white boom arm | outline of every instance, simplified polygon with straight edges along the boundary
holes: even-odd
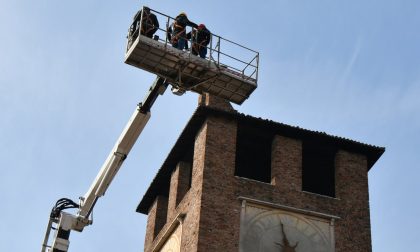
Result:
[[[64,252],[68,251],[70,230],[75,230],[81,232],[85,226],[93,224],[89,217],[99,197],[103,196],[127,156],[150,118],[150,109],[158,95],[164,93],[168,84],[162,78],[158,77],[150,88],[143,102],[139,104],[103,165],[94,181],[84,197],[80,197],[80,202],[78,205],[72,201],[67,199],[60,199],[56,204],[52,211],[41,251],[43,252],[47,250],[55,252]],[[76,215],[71,214],[61,211],[67,208],[73,208],[78,206],[78,211]],[[51,229],[56,229],[52,245],[48,246],[48,241]],[[52,227],[55,222],[56,227]]]
[[[78,215],[82,217],[88,217],[98,198],[104,195],[109,185],[112,181],[140,134],[148,121],[150,117],[150,112],[144,113],[140,112],[140,108],[137,108],[134,112],[111,152],[106,160],[92,185],[84,197],[80,198],[80,205]]]

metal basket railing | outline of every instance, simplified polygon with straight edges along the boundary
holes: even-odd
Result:
[[[213,63],[217,68],[248,81],[254,82],[256,84],[258,79],[259,57],[259,53],[256,51],[215,34],[211,32],[210,42],[207,46],[207,54],[205,58],[209,64]],[[168,40],[168,30],[169,28],[175,20],[175,18],[155,10],[149,8],[150,12],[156,16],[159,22],[159,27],[153,36],[153,39],[167,46],[172,46],[171,41]],[[130,27],[127,38],[127,45],[126,50],[128,51],[139,35],[144,36],[139,32],[144,24],[146,23],[137,21],[137,23],[133,23]],[[190,39],[183,37],[187,41],[188,49],[184,49],[183,51],[189,54],[189,57],[199,57],[192,54],[192,44],[194,43],[192,35]],[[142,7],[141,16],[138,20],[142,20],[146,7]],[[191,32],[194,28],[187,26],[186,33]],[[162,29],[163,22],[165,24]]]

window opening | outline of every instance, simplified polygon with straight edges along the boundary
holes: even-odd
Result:
[[[312,140],[304,140],[302,148],[302,190],[305,191],[328,196],[335,197],[335,162],[336,148],[330,143],[320,140],[310,139]]]
[[[267,183],[271,183],[271,158],[272,136],[264,131],[243,123],[238,122],[237,137],[235,171],[235,176],[238,176],[255,180]]]

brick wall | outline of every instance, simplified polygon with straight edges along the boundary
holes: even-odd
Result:
[[[288,138],[283,136],[274,136],[272,147],[272,183],[269,184],[233,176],[235,164],[236,123],[223,118],[210,117],[207,121],[207,134],[205,152],[203,189],[201,207],[199,240],[198,244],[199,251],[237,251],[239,239],[240,202],[237,197],[242,196],[336,216],[342,218],[335,221],[336,251],[371,251],[371,246],[366,157],[344,151],[339,151],[336,160],[336,198],[329,197],[302,191],[302,140]]]
[[[158,196],[151,207],[149,211],[146,229],[146,233],[144,249],[146,251],[150,251],[153,241],[159,233],[166,222],[168,200],[166,197],[162,196]]]
[[[336,189],[339,200],[339,205],[337,208],[337,215],[343,219],[336,221],[336,243],[337,251],[371,251],[370,213],[369,208],[368,182],[367,171],[367,161],[364,156],[344,151],[339,151],[336,157],[336,177],[337,185]]]
[[[173,172],[171,178],[169,194],[168,203],[168,207],[167,222],[169,223],[175,218],[177,213],[176,210],[177,207],[189,189],[190,184],[190,180],[191,168],[192,164],[185,162],[179,162],[176,168]]]
[[[144,247],[144,251],[148,252],[153,250],[162,246],[166,236],[171,229],[170,224],[174,222],[174,218],[184,213],[186,214],[182,222],[182,226],[181,251],[198,251],[198,242],[200,213],[201,207],[202,189],[205,151],[206,147],[207,126],[205,123],[197,134],[194,144],[194,154],[191,175],[191,186],[182,198],[176,207],[174,207],[176,201],[177,195],[180,195],[177,190],[178,189],[185,190],[183,186],[179,187],[178,184],[185,184],[186,179],[177,175],[180,174],[179,170],[180,166],[178,164],[178,171],[175,170],[171,177],[171,185],[169,197],[170,207],[168,217],[165,225],[155,239],[151,238],[151,228],[149,228],[149,222],[153,222],[154,218],[153,206],[148,215],[148,227],[146,231],[146,243]],[[187,174],[184,169],[181,173]]]
[[[205,154],[204,159],[202,207],[201,206],[199,237],[198,245],[199,251],[238,251],[239,241],[239,230],[241,205],[237,199],[235,177],[234,178],[235,162],[236,140],[236,122],[222,118],[213,117],[209,117],[206,122],[207,126],[207,132]]]

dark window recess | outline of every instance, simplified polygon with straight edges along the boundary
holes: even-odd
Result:
[[[255,128],[240,122],[238,122],[236,152],[236,159],[235,176],[243,177],[267,183],[271,183],[271,159],[272,135],[263,130]]]
[[[305,191],[328,196],[335,197],[335,156],[337,151],[333,144],[318,139],[312,139],[303,141],[302,160],[302,190]]]
[[[191,144],[191,145],[187,150],[183,157],[183,158],[180,159],[180,161],[188,163],[190,166],[189,172],[188,175],[188,189],[191,188],[192,178],[192,169],[194,153],[194,144]]]
[[[168,203],[168,199],[166,196],[158,195],[156,199],[156,213],[154,221],[153,239],[155,239],[162,229],[166,223],[167,217]]]

